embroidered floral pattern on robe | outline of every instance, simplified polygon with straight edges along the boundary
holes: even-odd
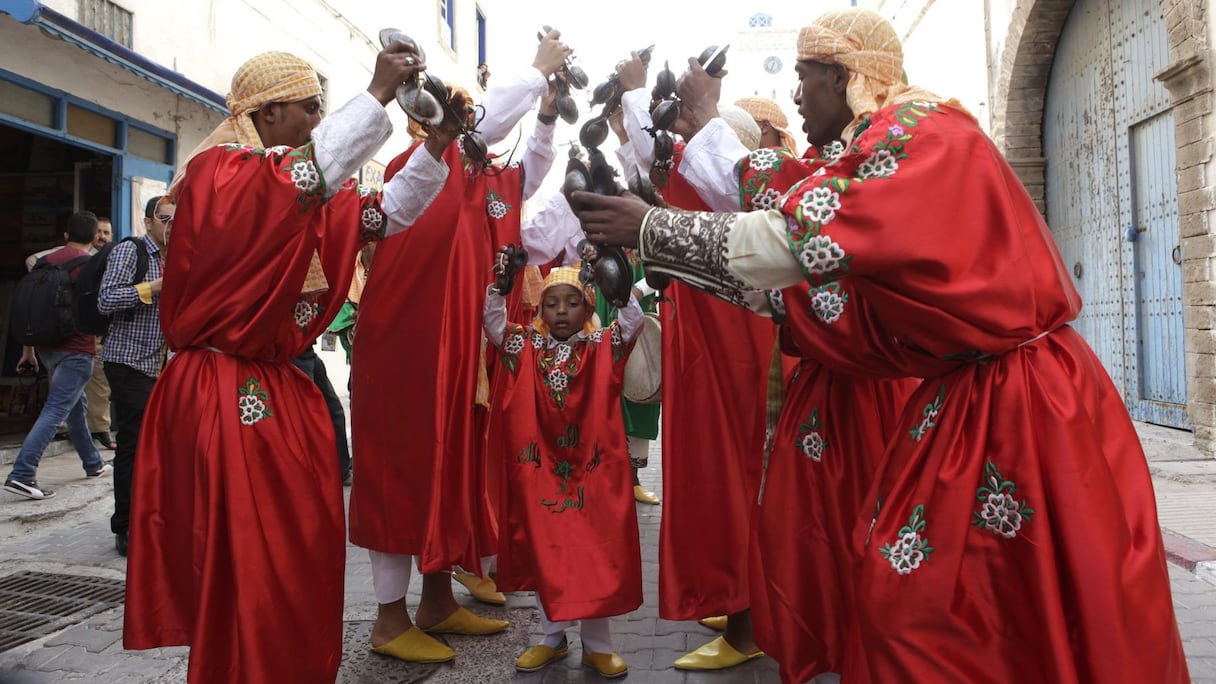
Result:
[[[1024,522],[1028,522],[1034,513],[1025,500],[1020,502],[1015,498],[1016,486],[1012,481],[1004,480],[994,463],[990,461],[985,465],[984,484],[977,488],[976,499],[980,504],[980,509],[973,514],[973,525],[979,528],[991,530],[995,534],[1011,539],[1017,536]]]
[[[250,377],[248,381],[239,388],[239,394],[238,407],[242,424],[249,426],[274,416],[267,404],[268,394],[260,388],[260,383],[256,378]]]
[[[906,526],[901,528],[898,533],[898,538],[894,545],[889,543],[880,549],[883,557],[889,561],[893,569],[900,575],[906,575],[919,568],[922,563],[928,560],[934,550],[922,536],[926,526],[924,518],[924,504],[915,507]]]

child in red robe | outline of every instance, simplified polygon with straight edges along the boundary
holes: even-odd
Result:
[[[620,403],[625,360],[643,321],[636,291],[615,322],[602,330],[595,321],[595,293],[579,281],[578,268],[554,268],[543,283],[539,316],[527,327],[508,322],[504,297],[492,286],[485,305],[484,326],[488,341],[500,350],[503,376],[493,407],[504,427],[500,450],[505,463],[505,484],[501,502],[498,586],[501,591],[536,590],[544,639],[517,658],[516,669],[526,672],[536,671],[568,655],[565,631],[581,620],[582,662],[607,678],[625,676],[628,664],[613,651],[608,617],[631,612],[642,603],[641,562],[629,456],[624,433]],[[505,260],[500,253],[498,272],[503,273]]]

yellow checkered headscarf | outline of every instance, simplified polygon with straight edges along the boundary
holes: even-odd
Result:
[[[596,303],[596,295],[594,290],[591,286],[583,284],[579,277],[580,269],[577,265],[553,268],[545,278],[540,292],[542,301],[545,292],[553,287],[560,285],[569,285],[581,292],[588,307],[594,311]],[[585,324],[583,330],[584,334],[590,334],[600,327],[597,316],[593,312]],[[538,313],[532,324],[534,330],[544,335],[549,335],[549,328]]]
[[[796,141],[788,129],[789,123],[787,116],[776,102],[770,99],[757,97],[748,97],[737,100],[734,104],[747,112],[757,123],[768,122],[779,134],[782,146],[794,154],[798,154]]]
[[[225,99],[236,128],[237,142],[258,147],[263,146],[252,121],[251,113],[272,102],[295,102],[321,95],[323,91],[315,70],[309,63],[298,57],[285,52],[267,52],[254,57],[241,66],[233,76],[230,92]]]
[[[263,144],[252,120],[251,113],[272,102],[295,102],[319,95],[323,92],[315,70],[309,63],[291,54],[282,52],[268,52],[256,56],[244,63],[234,74],[226,101],[230,115],[201,143],[182,162],[172,183],[174,187],[179,183],[189,161],[202,152],[219,145],[236,143],[261,148]]]
[[[797,59],[844,66],[850,73],[846,97],[855,118],[846,128],[844,134],[845,142],[849,142],[858,124],[866,117],[882,108],[913,101],[942,102],[947,101],[921,88],[910,87],[903,82],[903,54],[899,39],[892,25],[876,12],[860,7],[827,12],[800,31],[797,43]],[[956,102],[950,101],[951,106],[958,106]]]
[[[192,151],[180,165],[171,183],[170,194],[174,195],[189,163],[198,154],[220,145],[237,143],[259,148],[264,147],[250,114],[267,104],[275,102],[296,102],[320,95],[323,91],[315,70],[309,63],[300,58],[285,52],[266,52],[252,58],[239,67],[232,79],[231,88],[226,100],[230,116],[218,125],[209,136]],[[321,292],[329,288],[318,255],[314,252],[302,292],[307,293]]]

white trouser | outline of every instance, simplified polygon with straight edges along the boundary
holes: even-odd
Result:
[[[372,581],[377,603],[382,604],[394,603],[404,598],[407,591],[411,576],[413,555],[385,553],[369,549],[368,553],[371,561]]]
[[[415,559],[412,555],[384,553],[369,549],[368,553],[371,561],[372,579],[374,590],[378,604],[393,603],[405,597],[411,577],[411,561]],[[496,566],[496,556],[481,557],[483,573],[487,574],[494,571]]]
[[[583,651],[593,653],[612,653],[613,649],[610,628],[610,618],[585,619],[580,621],[571,621],[553,622],[549,620],[538,595],[537,605],[541,627],[545,635],[542,643],[551,648],[556,648],[565,636],[566,630],[574,627],[577,622],[581,623],[580,628],[580,635]]]

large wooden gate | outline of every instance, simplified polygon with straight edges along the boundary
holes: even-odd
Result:
[[[1159,0],[1077,0],[1068,18],[1055,53],[1044,110],[1043,141],[1047,163],[1046,192],[1047,216],[1085,305],[1075,326],[1095,350],[1121,392],[1134,419],[1187,429],[1182,283],[1173,114],[1169,94],[1152,76],[1168,66],[1168,42]]]

